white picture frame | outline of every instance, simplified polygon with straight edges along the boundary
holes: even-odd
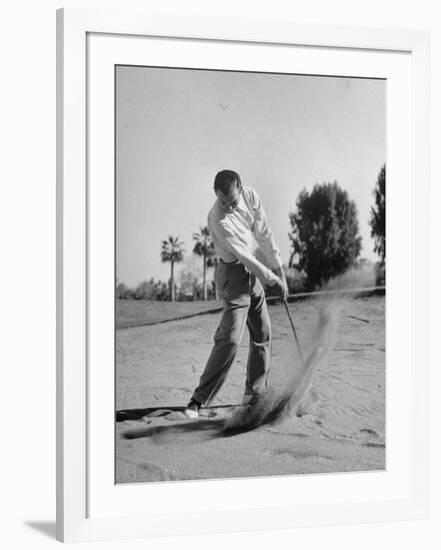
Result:
[[[290,21],[171,16],[155,16],[147,12],[62,9],[57,12],[57,539],[63,542],[236,531],[395,520],[427,517],[429,497],[428,456],[428,378],[429,364],[428,327],[429,143],[429,36],[426,32],[296,24]],[[93,137],[88,121],[92,118],[90,99],[91,64],[90,37],[117,37],[121,44],[144,37],[164,43],[175,40],[232,45],[238,48],[253,45],[269,48],[308,48],[334,56],[339,52],[349,52],[353,59],[373,51],[378,59],[389,54],[407,57],[410,69],[408,82],[409,116],[403,123],[410,131],[410,157],[398,175],[409,181],[407,201],[411,222],[402,235],[406,239],[401,252],[409,267],[408,277],[398,278],[399,270],[388,270],[388,287],[395,288],[396,299],[387,301],[387,311],[408,312],[409,336],[408,368],[403,376],[407,399],[395,402],[394,426],[403,430],[406,451],[401,460],[408,465],[399,472],[389,463],[388,475],[396,473],[390,493],[377,493],[369,479],[359,481],[371,486],[370,496],[348,497],[346,502],[332,497],[339,483],[335,473],[325,500],[307,487],[320,485],[320,475],[313,480],[305,476],[301,482],[309,501],[296,502],[285,494],[282,504],[266,506],[256,501],[254,505],[236,503],[232,508],[213,509],[208,502],[193,512],[147,510],[142,514],[135,508],[107,509],[104,501],[111,502],[113,487],[106,493],[96,468],[97,461],[104,472],[111,470],[113,457],[98,456],[93,447],[96,430],[96,394],[93,389],[97,373],[91,365],[90,303],[95,299],[90,267],[90,250],[94,245],[88,234],[99,216],[101,221],[112,217],[111,203],[104,202],[101,213],[95,209],[88,184],[97,165],[88,148]],[[260,480],[268,494],[281,494],[287,483],[286,478]],[[209,495],[212,489],[208,484],[191,482],[175,498],[186,498],[190,492]],[[154,489],[145,484],[130,489],[141,493],[149,490],[160,503],[161,492],[171,491],[170,485],[156,484]],[[249,480],[216,481],[219,492],[231,493],[238,490],[238,482],[250,487]],[[113,433],[113,419],[109,417],[109,425],[101,427],[109,442]],[[393,228],[407,221],[397,217],[390,231],[400,237],[400,231]],[[388,343],[399,341],[400,335],[391,328]],[[406,297],[407,309],[400,310],[400,294]],[[396,387],[397,378],[388,378],[389,386]],[[100,162],[110,163],[103,150]],[[124,503],[124,495],[120,492],[117,500]],[[134,56],[129,47],[124,55]],[[106,64],[112,63],[111,54]],[[109,461],[106,466],[98,461]]]

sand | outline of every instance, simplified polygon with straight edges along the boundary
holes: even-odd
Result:
[[[198,420],[187,420],[181,411],[188,401],[203,369],[212,345],[212,338],[221,314],[212,314],[154,325],[116,330],[116,433],[116,483],[248,477],[261,476],[383,470],[385,465],[385,300],[383,296],[347,299],[340,315],[340,324],[330,350],[314,374],[313,385],[319,399],[306,415],[299,417],[294,414],[273,425],[265,425],[247,433],[226,437],[220,434],[225,419],[231,415],[243,397],[248,341],[246,334],[225,384],[209,408],[203,409]],[[277,391],[286,387],[286,383],[301,363],[284,307],[280,304],[269,307],[273,330],[273,347],[270,386]],[[305,343],[310,339],[311,329],[318,314],[319,300],[311,299],[289,304],[300,341]],[[137,308],[148,308],[149,304],[138,304]],[[159,304],[152,304],[155,312]]]

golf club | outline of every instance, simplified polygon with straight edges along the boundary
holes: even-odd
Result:
[[[291,326],[297,346],[300,358],[303,364],[304,367],[305,363],[305,362],[301,348],[300,343],[298,339],[297,333],[293,322],[291,314],[289,310],[287,299],[285,298],[283,302],[285,306],[286,310]]]

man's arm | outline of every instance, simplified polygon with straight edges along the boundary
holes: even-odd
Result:
[[[258,278],[261,282],[270,286],[281,283],[279,276],[275,274],[267,267],[257,259],[229,228],[222,224],[219,224],[215,230],[218,234],[218,236],[233,255]]]
[[[276,244],[271,230],[260,198],[254,190],[252,190],[253,209],[254,219],[254,235],[265,256],[280,280],[279,291],[283,300],[287,299],[288,291],[286,277],[283,267],[283,263],[281,258],[280,251]]]
[[[282,267],[283,263],[281,258],[280,251],[276,244],[271,230],[260,198],[254,190],[250,188],[254,222],[253,225],[253,233],[257,242],[265,256],[266,259],[272,269],[277,269]]]

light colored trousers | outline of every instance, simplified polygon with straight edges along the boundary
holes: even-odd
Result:
[[[267,380],[271,362],[271,326],[263,287],[259,280],[253,275],[241,264],[238,262],[229,264],[219,262],[216,272],[216,284],[224,303],[222,318],[214,336],[214,345],[203,372],[198,385],[193,394],[193,399],[203,404],[211,401],[220,389],[235,358],[246,324],[250,334],[250,344],[247,365],[245,394],[264,393],[269,388]]]

